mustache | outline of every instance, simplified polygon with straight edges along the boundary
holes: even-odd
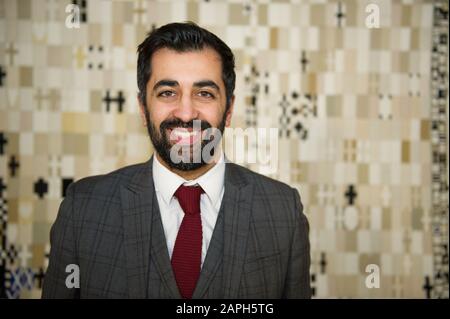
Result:
[[[161,121],[160,127],[160,131],[163,133],[166,129],[181,128],[194,128],[194,120],[189,121],[190,122],[185,122],[179,119],[170,119],[162,122]],[[200,121],[200,128],[201,130],[205,130],[211,128],[212,128],[212,126],[209,122],[202,120],[195,120],[196,121]],[[198,122],[196,125],[198,126]]]

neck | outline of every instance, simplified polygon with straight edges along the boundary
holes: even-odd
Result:
[[[159,162],[169,170],[174,173],[178,175],[187,181],[195,179],[201,176],[211,169],[218,162],[220,158],[221,153],[221,149],[220,151],[215,153],[213,159],[210,163],[207,163],[201,167],[194,170],[185,171],[170,167],[159,155],[156,151],[155,154]]]

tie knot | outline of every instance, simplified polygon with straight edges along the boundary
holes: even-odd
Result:
[[[185,213],[190,215],[195,214],[200,214],[200,198],[202,193],[204,193],[203,189],[199,186],[187,186],[181,185],[177,190],[174,195],[178,200],[182,208]]]

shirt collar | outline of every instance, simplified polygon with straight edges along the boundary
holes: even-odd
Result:
[[[175,192],[182,184],[187,186],[200,185],[207,195],[214,207],[215,206],[221,195],[224,185],[225,166],[224,155],[222,151],[221,152],[218,162],[209,170],[207,172],[196,179],[188,181],[171,171],[159,162],[156,155],[153,156],[153,175],[155,190],[159,192],[167,205],[169,204]]]

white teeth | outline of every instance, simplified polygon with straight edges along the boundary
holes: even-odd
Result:
[[[182,137],[180,138],[185,138],[189,137],[194,136],[197,132],[194,131],[190,132],[186,130],[176,129],[175,128],[172,132],[177,136]]]

